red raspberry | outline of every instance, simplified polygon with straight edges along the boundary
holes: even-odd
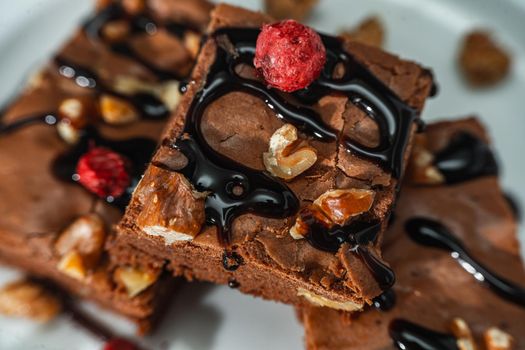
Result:
[[[128,341],[124,339],[120,338],[114,338],[107,342],[104,346],[103,350],[138,350],[138,349],[135,345]]]
[[[254,64],[258,71],[262,74],[269,85],[286,92],[291,92],[305,88],[318,78],[326,61],[326,50],[320,36],[312,29],[293,20],[287,20],[269,25],[263,25],[262,30],[257,39]]]
[[[78,180],[85,188],[103,198],[110,196],[118,197],[123,194],[130,183],[130,177],[127,171],[127,166],[128,162],[126,158],[115,152],[103,147],[94,147],[79,159],[76,170],[79,178]]]

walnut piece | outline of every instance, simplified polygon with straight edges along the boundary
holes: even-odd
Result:
[[[123,41],[129,34],[131,29],[128,21],[124,20],[113,20],[104,25],[102,29],[102,34],[104,38],[110,42],[116,42]]]
[[[129,267],[120,267],[116,269],[114,273],[114,277],[115,281],[116,281],[124,286],[130,298],[132,298],[138,295],[145,290],[155,282],[158,278],[158,273],[154,273],[136,268],[127,266]]]
[[[487,350],[511,350],[513,347],[514,340],[512,336],[498,328],[494,327],[491,327],[484,332],[484,339]]]
[[[151,166],[137,187],[135,194],[143,207],[136,221],[137,225],[147,234],[162,237],[167,245],[173,244],[174,242],[191,240],[198,235],[205,220],[204,205],[205,194],[196,192],[182,174],[160,168],[156,166]]]
[[[265,0],[265,10],[268,14],[277,19],[287,19],[291,18],[300,21],[304,20],[311,12],[312,10],[318,2],[318,0]]]
[[[414,143],[413,149],[406,174],[407,180],[415,184],[426,185],[439,185],[445,182],[444,176],[434,164],[434,156],[426,147],[426,138],[422,135],[418,135]]]
[[[87,270],[91,270],[95,268],[99,262],[103,249],[106,237],[106,231],[104,223],[98,215],[94,214],[88,214],[78,218],[61,233],[55,244],[55,250],[58,255],[62,257],[59,263],[59,269],[73,277],[77,278],[81,278],[85,277]]]
[[[103,95],[100,99],[100,108],[102,117],[105,122],[112,125],[122,125],[131,123],[139,119],[139,115],[134,106],[125,100],[114,96],[108,95]]]
[[[454,336],[456,337],[459,350],[476,350],[477,348],[471,331],[469,326],[463,319],[459,318],[454,318],[450,325],[450,328]]]
[[[98,119],[99,114],[97,105],[93,97],[89,96],[80,96],[82,97],[68,98],[63,100],[58,107],[58,116],[60,120],[57,125],[57,130],[59,134],[68,144],[76,144],[80,138],[81,132],[89,123],[91,121]]]
[[[311,303],[318,306],[324,307],[328,307],[334,309],[353,312],[354,311],[358,311],[363,308],[363,304],[359,304],[352,301],[337,301],[329,299],[323,296],[318,295],[314,293],[303,288],[298,288],[297,295],[303,297]]]
[[[494,85],[502,80],[507,76],[510,69],[511,61],[510,54],[501,47],[490,37],[489,33],[481,31],[474,31],[467,34],[464,40],[459,57],[459,66],[467,82],[474,87],[486,87]]]
[[[309,214],[314,216],[318,220],[324,223],[327,227],[331,227],[335,225],[343,225],[347,224],[349,220],[370,210],[373,204],[375,196],[375,192],[371,190],[351,188],[352,189],[340,189],[328,191],[323,194],[314,201],[313,204],[302,210],[307,210]],[[303,221],[300,213],[294,225],[290,230],[290,235],[295,239],[302,239],[308,231],[308,226]]]
[[[130,76],[119,76],[115,81],[113,87],[118,92],[127,95],[133,95],[139,93],[148,93],[154,95],[162,101],[170,111],[173,111],[178,104],[181,96],[179,89],[179,82],[175,80],[170,80],[160,83],[151,83],[140,80]]]
[[[42,322],[47,322],[53,319],[60,313],[62,306],[58,298],[53,295],[42,286],[34,282],[24,280],[20,280],[9,284],[0,289],[0,314],[8,316],[28,318]]]
[[[263,159],[265,167],[272,175],[288,180],[292,179],[305,171],[315,164],[317,160],[317,155],[316,150],[298,139],[297,130],[292,124],[286,124],[274,132],[269,143],[269,152],[263,153]]]
[[[374,16],[365,19],[356,27],[352,29],[347,31],[343,31],[340,35],[345,40],[357,42],[368,45],[381,48],[384,43],[385,30],[381,21],[378,17]]]

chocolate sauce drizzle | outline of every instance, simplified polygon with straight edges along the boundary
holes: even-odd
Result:
[[[493,272],[472,257],[463,245],[461,241],[450,232],[445,226],[438,222],[427,218],[413,218],[405,223],[405,228],[411,239],[419,244],[446,250],[451,252],[451,256],[459,262],[459,264],[477,280],[487,285],[494,293],[510,302],[514,303],[525,308],[525,289]]]
[[[403,350],[459,350],[456,338],[452,335],[434,331],[408,321],[401,319],[394,319],[389,326],[389,334],[397,348]]]
[[[89,38],[98,41],[104,41],[101,31],[106,24],[111,21],[124,19],[129,23],[131,35],[143,34],[152,35],[156,33],[160,25],[145,13],[132,16],[125,11],[120,3],[116,2],[106,7],[95,16],[85,22],[83,27],[86,34]],[[180,80],[183,78],[173,71],[162,69],[141,57],[126,40],[114,43],[107,43],[111,50],[115,53],[132,59],[140,64],[156,75],[159,80]],[[168,23],[165,27],[169,33],[179,38],[183,38],[186,30],[192,30],[189,26],[178,23]]]
[[[494,154],[488,144],[479,138],[467,132],[459,132],[452,137],[447,147],[435,155],[434,164],[437,168],[445,177],[446,183],[453,184],[485,176],[497,176],[499,171],[497,162]]]
[[[332,142],[343,142],[348,149],[358,155],[375,161],[398,177],[401,172],[404,152],[411,124],[416,118],[417,112],[405,104],[366,69],[346,53],[338,39],[326,36],[321,36],[328,52],[327,64],[321,77],[308,88],[288,96],[296,102],[291,102],[276,91],[267,88],[262,82],[241,77],[234,70],[240,64],[252,65],[256,40],[260,30],[252,28],[232,29],[219,29],[213,36],[218,44],[215,61],[210,68],[204,88],[196,95],[188,113],[183,135],[172,146],[178,149],[190,160],[189,165],[181,171],[193,183],[197,190],[211,192],[206,201],[206,211],[208,223],[217,225],[221,242],[229,242],[231,224],[234,218],[244,213],[253,212],[263,216],[285,218],[295,214],[299,207],[299,201],[292,191],[282,182],[266,173],[249,169],[217,153],[207,144],[201,130],[201,121],[205,110],[214,101],[232,91],[242,91],[261,98],[281,118],[321,141]],[[311,108],[312,104],[323,96],[333,92],[343,93],[377,123],[382,137],[377,147],[366,147],[345,136],[340,140],[339,132],[324,124],[320,115]],[[334,69],[337,64],[345,65],[345,75],[340,79],[332,78]],[[235,196],[230,189],[235,185],[244,188],[242,197]],[[320,235],[311,239],[321,242],[324,236],[330,241],[330,235]],[[331,242],[323,242],[318,246],[331,246]]]
[[[379,296],[373,299],[373,306],[377,309],[381,311],[388,311],[394,308],[394,307],[396,303],[396,294],[394,290],[392,289],[388,289],[383,293]]]

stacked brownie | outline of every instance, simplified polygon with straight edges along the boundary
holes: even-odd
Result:
[[[525,277],[516,238],[516,219],[498,184],[498,168],[484,128],[473,118],[425,126],[419,117],[427,99],[436,92],[431,72],[417,64],[356,41],[351,35],[341,38],[323,35],[292,20],[276,22],[271,17],[228,5],[213,6],[201,0],[100,1],[97,11],[34,79],[24,94],[3,112],[0,127],[0,162],[5,165],[0,180],[0,259],[54,282],[68,292],[95,300],[139,322],[142,332],[148,330],[162,303],[173,294],[175,277],[226,284],[245,293],[296,306],[306,331],[308,349],[477,349],[524,349]],[[301,2],[309,8],[314,1],[267,2],[274,12]]]
[[[382,235],[390,215],[421,110],[433,87],[432,77],[428,70],[375,48],[326,36],[321,39],[327,53],[327,62],[320,77],[306,89],[289,93],[267,86],[253,66],[256,43],[262,25],[273,21],[264,15],[225,5],[218,5],[213,12],[208,34],[189,85],[169,124],[161,145],[133,195],[111,250],[114,262],[121,264],[137,261],[136,251],[150,256],[149,264],[168,260],[168,267],[175,275],[229,285],[243,292],[299,306],[310,303],[351,311],[361,309],[394,283],[393,273],[381,256]]]
[[[481,348],[489,350],[525,349],[525,287],[525,275],[516,236],[516,217],[499,186],[494,157],[489,146],[486,132],[476,119],[469,118],[455,122],[443,122],[429,126],[416,145],[409,175],[405,181],[392,225],[385,236],[384,256],[396,273],[397,281],[392,291],[383,295],[373,307],[358,315],[353,316],[324,308],[307,307],[298,311],[306,329],[306,342],[308,350],[321,349],[388,349],[398,347],[404,349],[452,349],[456,350]]]
[[[163,275],[160,268],[145,269],[138,265],[110,267],[105,245],[111,239],[112,228],[119,220],[134,188],[154,151],[167,118],[179,101],[179,82],[191,72],[199,47],[200,35],[208,23],[211,5],[204,1],[184,0],[99,2],[97,10],[39,73],[32,78],[23,94],[3,110],[0,125],[0,161],[2,165],[0,176],[0,260],[22,268],[30,274],[50,280],[71,293],[94,300],[137,321],[141,332],[147,331],[160,303],[170,294],[174,280]]]

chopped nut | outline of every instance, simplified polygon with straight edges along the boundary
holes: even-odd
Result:
[[[145,1],[146,0],[122,0],[122,5],[125,10],[130,14],[135,15],[137,15],[144,11],[146,6]]]
[[[180,99],[179,82],[174,80],[167,81],[160,84],[149,83],[129,76],[121,76],[116,79],[114,86],[115,91],[127,95],[132,95],[138,93],[146,93],[151,94],[159,98],[171,112],[178,104]]]
[[[155,282],[158,278],[158,274],[153,273],[141,270],[141,269],[130,267],[120,267],[115,270],[114,275],[115,280],[120,283],[125,287],[129,297],[133,298],[145,290]]]
[[[158,96],[168,109],[168,110],[172,111],[176,108],[179,103],[181,95],[179,88],[179,82],[175,81],[167,81],[160,86],[158,92]]]
[[[456,337],[459,350],[476,350],[477,348],[471,331],[467,323],[463,319],[459,318],[454,318],[450,326],[452,333]]]
[[[485,87],[493,85],[501,81],[508,73],[510,69],[511,61],[510,55],[493,40],[488,33],[481,31],[473,31],[467,35],[462,46],[459,59],[459,64],[462,72],[468,83],[474,87]]]
[[[71,145],[75,144],[80,140],[81,134],[80,130],[79,130],[72,125],[67,119],[64,119],[59,121],[56,127],[57,127],[57,131],[61,138],[66,142]]]
[[[333,223],[340,225],[344,225],[351,218],[361,214],[370,210],[375,197],[374,191],[363,189],[342,189],[329,191],[323,194],[318,198],[314,202]]]
[[[375,191],[364,189],[341,189],[328,191],[319,197],[308,207],[302,210],[296,220],[295,224],[290,230],[290,235],[295,239],[302,239],[308,231],[308,226],[303,220],[303,215],[307,214],[314,217],[317,220],[324,223],[327,227],[331,227],[335,225],[343,225],[347,224],[349,220],[370,210],[374,201],[375,195]]]
[[[204,207],[205,195],[194,190],[189,182],[179,173],[152,166],[148,170],[134,193],[144,207],[137,218],[137,224],[146,234],[163,237],[165,243],[169,245],[175,242],[192,240],[200,231],[205,220]]]
[[[77,251],[73,250],[68,253],[62,257],[57,266],[58,270],[77,280],[81,280],[85,278],[87,274],[82,257],[80,255]]]
[[[431,152],[427,150],[424,144],[423,139],[419,138],[415,142],[409,164],[407,168],[407,178],[412,182],[416,184],[427,185],[437,185],[442,184],[446,181],[443,175],[434,165],[434,156]]]
[[[67,227],[60,235],[55,245],[55,249],[59,255],[63,257],[59,265],[75,269],[75,271],[79,269],[94,269],[97,265],[100,259],[105,241],[106,233],[103,220],[98,215],[94,214],[89,214],[80,217]],[[80,264],[75,261],[80,259]]]
[[[107,23],[102,29],[102,34],[104,38],[110,42],[117,42],[122,41],[129,35],[130,29],[129,22],[125,20],[115,20]]]
[[[318,295],[303,288],[298,288],[297,295],[303,297],[313,304],[318,306],[327,307],[334,309],[342,310],[347,311],[358,311],[363,308],[363,304],[359,304],[352,301],[337,301],[329,299],[323,296]]]
[[[265,0],[265,9],[268,14],[277,19],[287,19],[291,18],[299,21],[303,20],[307,17],[318,2],[318,0]]]
[[[71,125],[77,129],[82,129],[86,127],[90,120],[94,120],[98,118],[98,110],[94,99],[90,96],[84,96],[82,97],[68,98],[63,100],[60,104],[58,110],[58,115],[62,121],[63,120],[68,121]]]
[[[300,145],[301,142],[298,139],[297,130],[292,124],[285,124],[272,135],[269,146],[269,152],[263,153],[263,159],[266,169],[274,176],[289,180],[299,175],[314,165],[317,160],[316,150],[308,145]]]
[[[185,35],[184,36],[184,45],[186,48],[190,53],[192,57],[192,58],[196,58],[200,49],[201,37],[198,33],[191,31],[186,31]]]
[[[342,37],[346,40],[357,42],[372,46],[379,47],[383,47],[384,37],[384,29],[381,20],[377,17],[373,16],[365,19],[355,28],[349,31],[345,31],[341,33],[341,37]]]
[[[116,125],[121,125],[130,123],[135,121],[139,119],[139,115],[133,106],[123,99],[108,95],[103,95],[100,100],[100,107],[102,116],[105,122],[109,124]]]
[[[487,350],[512,350],[514,341],[513,337],[509,334],[495,327],[491,327],[484,332],[484,337],[485,343]]]
[[[36,320],[42,322],[46,322],[51,320],[57,316],[61,310],[61,303],[56,297],[46,290],[41,285],[25,280],[21,280],[9,284],[3,287],[0,291],[0,314],[17,317],[24,317]]]

